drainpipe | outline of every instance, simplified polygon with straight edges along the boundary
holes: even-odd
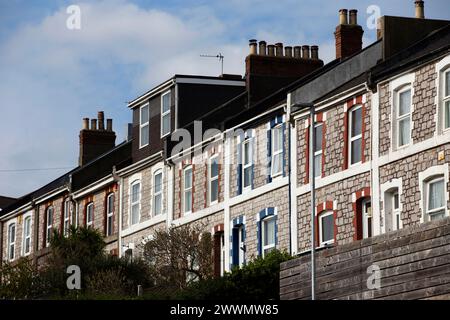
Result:
[[[117,181],[119,186],[119,198],[118,227],[118,241],[117,239],[118,245],[118,252],[119,258],[122,257],[122,225],[123,205],[123,177],[118,176],[116,172],[116,166],[113,166],[112,176],[113,176],[114,181]]]
[[[289,251],[291,255],[293,254],[292,237],[292,225],[291,227],[292,219],[292,212],[291,214],[292,208],[291,201],[292,197],[291,192],[292,192],[291,179],[291,95],[290,92],[287,96],[287,102],[285,110],[286,114],[287,131],[288,145],[288,202],[289,224]]]
[[[4,224],[1,220],[0,223],[0,267],[3,263],[3,239],[3,224]],[[1,278],[0,280],[0,285],[1,283]]]
[[[310,130],[309,153],[309,164],[310,174],[311,196],[311,244],[311,300],[315,300],[315,179],[314,156],[314,143],[315,139],[314,135],[315,131],[315,123],[314,118],[315,110],[314,105],[310,105]]]

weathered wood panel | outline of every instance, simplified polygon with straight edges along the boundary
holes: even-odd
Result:
[[[367,299],[450,299],[450,217],[441,220],[429,222],[418,226],[403,229],[367,239],[353,242],[349,244],[318,250],[316,254],[316,299],[350,299],[354,300]],[[310,299],[311,290],[310,261],[310,253],[306,253],[293,260],[281,264],[280,275],[280,293],[281,299]],[[368,281],[371,276],[368,272],[370,266],[379,267],[380,288],[368,289]]]

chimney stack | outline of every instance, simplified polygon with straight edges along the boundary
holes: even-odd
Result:
[[[281,43],[276,43],[275,46],[276,52],[276,56],[279,57],[283,56],[283,44]]]
[[[252,39],[250,42],[250,53],[246,58],[246,75],[245,75],[249,106],[257,102],[262,98],[270,94],[296,80],[310,73],[323,66],[323,61],[318,58],[318,46],[302,46],[284,46],[281,42],[267,45],[265,41],[259,41],[259,53],[257,49],[258,45],[256,40]]]
[[[285,49],[285,56],[291,58],[292,58],[292,47],[290,46],[286,46]]]
[[[320,59],[319,58],[318,53],[318,47],[317,45],[313,45],[312,47],[311,45],[311,59],[316,60]]]
[[[348,11],[347,9],[340,9],[339,12],[339,24],[336,28],[335,32],[336,48],[336,59],[343,59],[352,55],[361,50],[362,50],[362,42],[363,30],[361,26],[357,24],[357,10],[353,9],[349,11],[350,20],[347,15]]]
[[[303,45],[302,48],[302,58],[305,59],[310,59],[310,49],[309,45]]]
[[[96,158],[115,147],[115,143],[116,135],[112,127],[112,119],[106,119],[106,131],[104,125],[104,111],[98,111],[98,119],[83,118],[82,128],[79,135],[79,142],[80,146],[79,153],[79,158],[78,165],[82,166]],[[89,128],[89,120],[91,120],[91,125]],[[98,121],[98,130],[97,127],[97,119]]]
[[[258,40],[253,39],[249,40],[250,54],[257,54],[257,41]]]
[[[266,49],[266,42],[264,41],[260,41],[259,44],[259,54],[265,56],[267,54]]]
[[[424,19],[425,18],[424,11],[424,1],[420,0],[416,0],[415,3],[415,17],[420,19]]]

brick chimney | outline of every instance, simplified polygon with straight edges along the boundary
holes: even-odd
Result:
[[[323,61],[319,59],[318,46],[288,46],[284,47],[282,43],[271,44],[267,45],[265,41],[260,41],[258,45],[256,40],[252,39],[249,44],[250,50],[249,54],[246,58],[246,84],[249,97],[249,106],[266,97],[277,90],[323,66]]]
[[[82,166],[115,147],[116,134],[112,129],[112,119],[107,119],[107,125],[105,130],[104,117],[104,112],[99,110],[97,119],[91,119],[91,125],[89,128],[89,118],[84,118],[82,128],[79,135],[80,142],[79,159],[79,166]]]
[[[352,55],[361,50],[362,50],[362,42],[363,30],[361,26],[357,24],[357,10],[353,9],[349,11],[346,9],[340,9],[339,12],[339,24],[336,28],[335,32],[336,50],[336,59],[343,59]]]

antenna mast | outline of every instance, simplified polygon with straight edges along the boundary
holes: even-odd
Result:
[[[220,53],[216,54],[218,55],[211,55],[201,54],[200,57],[217,58],[221,63],[221,73],[223,76],[223,66],[224,56]]]

